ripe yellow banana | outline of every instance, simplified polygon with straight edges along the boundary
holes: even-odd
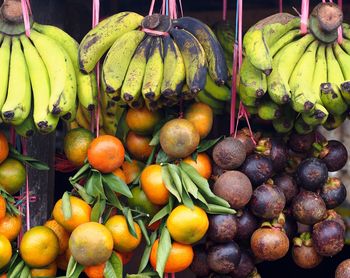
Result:
[[[350,103],[350,55],[345,52],[336,42],[333,46],[333,50],[336,58],[341,68],[345,81],[342,83],[340,85],[341,92],[343,97],[348,104]]]
[[[325,50],[325,45],[321,43],[320,42],[318,49],[317,48],[316,59],[315,68],[313,76],[312,87],[313,93],[316,98],[317,103],[322,104],[320,86],[323,83],[327,80],[327,64]]]
[[[11,38],[8,36],[4,36],[0,49],[0,66],[1,70],[0,79],[0,109],[1,109],[5,101],[7,94],[9,78],[10,64],[11,41]]]
[[[327,82],[329,82],[335,84],[340,87],[340,83],[341,85],[345,80],[342,70],[334,54],[333,49],[331,45],[328,45],[326,49],[327,69],[327,75],[328,77]]]
[[[80,105],[78,105],[76,116],[76,120],[79,125],[80,126],[86,129],[90,130],[91,126],[90,128],[90,123],[88,121],[84,116],[84,115],[82,111],[82,106]]]
[[[102,92],[101,95],[101,106],[103,122],[103,127],[106,133],[110,135],[115,135],[117,130],[119,121],[125,109],[125,108],[120,105],[121,103],[116,102],[108,98],[107,94]]]

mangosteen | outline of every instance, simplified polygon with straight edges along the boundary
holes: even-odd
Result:
[[[281,171],[286,167],[288,159],[287,149],[284,143],[281,139],[277,138],[263,138],[258,141],[256,148],[256,152],[271,159],[274,171],[276,172],[280,172]]]
[[[264,226],[256,230],[253,234],[251,238],[251,249],[253,253],[256,258],[261,260],[272,261],[277,260],[283,257],[287,254],[289,247],[289,242],[288,238],[281,228],[273,227],[272,225],[268,226]]]
[[[312,132],[308,134],[302,134],[292,133],[289,138],[288,144],[291,149],[295,152],[300,153],[305,153],[309,151],[312,147],[312,145],[315,141],[315,134],[316,133]]]
[[[232,241],[227,243],[217,244],[213,246],[208,250],[208,254],[207,261],[210,269],[215,272],[221,274],[228,274],[234,271],[238,267],[241,257],[241,251],[239,247],[236,243]]]
[[[321,189],[320,194],[324,201],[328,209],[332,209],[338,207],[346,198],[347,192],[346,188],[340,179],[335,177],[330,177],[332,178],[328,178],[327,182],[323,185]]]
[[[213,150],[213,154],[212,154],[214,162],[221,168],[225,170],[232,170],[236,169],[241,166],[245,159],[246,155],[245,146],[238,140],[234,138],[230,137],[226,137],[225,139],[216,144]]]
[[[231,276],[229,275],[224,275],[216,273],[211,273],[209,276],[209,278],[231,278]]]
[[[240,141],[245,146],[246,154],[248,155],[254,152],[255,146],[255,144],[251,137],[251,134],[248,128],[244,128],[242,129],[237,131],[237,133],[235,138]],[[260,133],[254,133],[253,136],[254,140],[257,141],[258,141],[261,135]]]
[[[322,198],[316,193],[309,191],[302,191],[293,199],[292,206],[292,212],[294,216],[297,221],[303,224],[312,225],[320,221],[325,217],[326,213],[326,206]]]
[[[346,231],[346,225],[341,215],[339,214],[334,210],[327,210],[326,214],[326,218],[323,220],[332,220],[337,222],[342,226],[344,231]]]
[[[191,264],[190,269],[197,277],[208,277],[210,273],[210,270],[207,261],[207,254],[206,249],[204,244],[201,244],[194,246],[194,255],[193,260]]]
[[[249,252],[246,250],[242,250],[241,253],[241,258],[237,268],[230,274],[232,278],[245,278],[249,276],[249,274],[253,272],[255,266],[254,263],[253,259]]]
[[[312,241],[310,233],[304,233],[299,236],[301,237],[294,238],[293,242],[292,255],[294,262],[300,267],[306,269],[310,269],[314,268],[320,264],[323,258],[322,256],[317,253],[312,243]]]
[[[335,276],[335,278],[349,278],[350,276],[350,259],[347,259],[340,263],[336,269]]]
[[[326,165],[328,169],[328,171],[332,172],[341,170],[345,165],[348,159],[348,153],[346,147],[340,142],[336,140],[330,140],[324,149],[325,150],[320,153],[320,156],[319,156]]]
[[[256,229],[258,229],[259,225],[258,220],[248,209],[244,209],[239,211],[238,211],[236,215],[237,219],[237,231],[236,238],[240,240],[245,240],[250,239],[251,236]]]
[[[235,237],[237,232],[238,226],[238,224],[235,216],[233,215],[228,214],[225,214],[221,215],[213,215],[209,217],[209,222],[208,237],[213,241],[217,243],[222,243],[232,241]]]
[[[321,222],[314,225],[312,234],[312,238],[314,246],[316,250],[320,255],[325,256],[333,256],[340,252],[343,249],[345,233],[343,228],[338,222],[331,220],[326,220]]]
[[[229,203],[232,208],[237,209],[243,208],[249,201],[251,197],[253,189],[251,183],[249,179],[246,175],[241,172],[237,171],[227,171],[219,177],[213,186],[213,190],[214,194],[224,199]]]
[[[280,188],[273,184],[273,182],[270,178],[267,182],[259,186],[254,190],[250,203],[250,208],[253,214],[257,216],[265,219],[269,219],[276,218],[283,210],[285,206],[286,200],[282,190]]]
[[[296,195],[298,194],[299,190],[299,189],[294,179],[291,175],[284,173],[279,175],[278,175],[273,178],[274,183],[277,187],[281,188],[283,192],[286,199],[286,203],[289,204]]]
[[[289,215],[288,215],[286,216],[285,217],[285,222],[283,226],[283,228],[287,236],[291,241],[297,233],[298,227],[297,223],[293,217]]]
[[[296,178],[297,184],[307,190],[314,191],[322,187],[323,184],[327,181],[328,175],[328,170],[326,164],[319,159],[315,158],[310,158],[301,162],[297,169],[296,174]]]
[[[249,178],[253,186],[255,187],[260,185],[272,177],[273,173],[273,167],[271,159],[258,154],[249,155],[241,167],[241,171]]]
[[[213,162],[212,169],[212,173],[211,178],[212,178],[214,182],[225,172],[227,171],[221,168],[217,165],[214,163]]]

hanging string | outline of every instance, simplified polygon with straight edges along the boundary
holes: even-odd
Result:
[[[179,0],[179,4],[181,17],[185,16],[184,15],[182,4],[182,0]]]
[[[29,184],[28,167],[26,167],[26,175],[25,190],[25,194],[26,206],[25,204],[26,210],[26,227],[28,231],[30,228],[30,197]],[[26,156],[28,155],[27,146],[27,139],[22,137],[21,139],[22,149],[23,155]]]
[[[279,0],[279,13],[283,13],[283,0]]]
[[[302,34],[306,34],[307,32],[308,19],[309,13],[309,0],[302,0],[301,15],[301,24],[300,29]]]
[[[97,107],[95,115],[96,127],[96,137],[99,137],[100,111],[101,107],[100,106],[101,90],[100,92],[100,63],[98,62],[96,66],[96,70],[97,88]],[[92,25],[93,29],[99,22],[100,10],[100,4],[99,0],[93,0],[93,7],[92,12],[93,16]],[[91,121],[94,122],[92,117]]]
[[[149,15],[152,15],[153,13],[155,2],[155,0],[152,0],[149,12]]]
[[[341,24],[338,28],[338,43],[341,44],[342,44],[343,40],[343,33],[342,26]],[[338,5],[341,10],[343,9],[343,2],[342,0],[338,0]]]
[[[223,7],[222,16],[222,20],[225,21],[227,20],[227,0],[223,0]]]
[[[24,22],[25,29],[25,33],[27,37],[30,37],[30,18],[29,14],[32,14],[30,3],[30,0],[21,0],[22,14]]]

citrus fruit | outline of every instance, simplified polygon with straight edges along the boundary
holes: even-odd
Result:
[[[2,163],[8,156],[9,152],[9,148],[8,141],[6,137],[3,132],[0,132],[0,163]]]
[[[0,234],[0,251],[1,249],[0,258],[0,269],[1,269],[9,263],[11,259],[12,255],[12,247],[10,242],[5,236]]]
[[[166,273],[173,273],[180,272],[184,270],[189,267],[193,260],[194,254],[193,250],[191,245],[187,245],[176,242],[173,242],[170,253],[167,260],[164,271]],[[150,261],[153,268],[156,269],[158,247],[159,243],[159,238],[153,244],[150,257]]]
[[[119,177],[120,179],[126,183],[126,177],[122,169],[120,168],[118,168],[112,172],[115,176]]]
[[[128,151],[131,155],[134,158],[138,160],[145,161],[151,154],[153,149],[154,148],[148,144],[150,143],[152,138],[145,136],[136,134],[135,132],[131,131],[129,131],[127,136],[126,139],[126,147]]]
[[[125,265],[129,263],[133,256],[133,253],[131,252],[115,252],[119,259],[122,261],[123,265]]]
[[[166,187],[163,181],[162,176],[162,169],[160,165],[154,164],[146,167],[142,172],[140,179],[142,189],[146,195],[149,200],[154,204],[159,205],[163,205],[167,203],[169,199],[169,192]]]
[[[21,188],[24,184],[26,176],[26,171],[24,165],[19,161],[12,158],[7,158],[5,161],[0,164],[0,173],[1,187],[6,190],[9,194],[13,195],[17,193]]]
[[[82,265],[86,266],[97,265],[106,262],[110,257],[112,253],[113,249],[113,239],[112,235],[108,229],[104,225],[94,222],[89,222],[81,225],[76,228],[72,233],[69,242],[69,248],[73,257],[76,261]]]
[[[59,243],[59,253],[60,255],[64,253],[68,247],[69,236],[70,236],[68,232],[55,220],[49,220],[43,225],[51,229],[56,235],[58,239]]]
[[[173,158],[182,158],[186,157],[195,151],[200,141],[200,136],[197,130],[193,124],[189,121],[185,119],[174,119],[169,121],[161,128],[160,135],[160,144],[164,152],[169,156]]]
[[[32,267],[37,268],[41,268],[46,266],[50,264],[55,261],[58,255],[59,251],[59,243],[57,238],[54,232],[50,228],[43,226],[36,226],[31,229],[25,233],[20,244],[20,253],[22,258],[26,263]]]
[[[104,278],[104,271],[106,263],[102,263],[102,264],[90,266],[85,267],[84,269],[84,273],[90,278]]]
[[[65,219],[63,212],[62,203],[63,205],[62,199],[61,199],[55,204],[52,215],[53,215],[54,219],[69,232],[71,232],[77,227],[82,224],[90,221],[91,209],[91,207],[85,202],[83,200],[73,196],[70,196],[71,212],[72,213],[71,218],[67,219]]]
[[[121,252],[130,252],[137,248],[141,241],[142,237],[141,230],[138,224],[134,221],[134,226],[137,236],[137,238],[132,235],[129,231],[128,227],[127,222],[124,216],[120,215],[115,215],[108,219],[105,225],[111,233],[113,237],[114,245],[114,250]]]
[[[57,269],[57,263],[55,262],[52,263],[44,267],[40,268],[32,268],[30,272],[31,273],[31,277],[56,277]]]
[[[200,175],[206,179],[209,179],[211,175],[212,171],[212,167],[211,162],[209,156],[205,153],[199,153],[196,160],[197,161],[193,160],[191,156],[186,157],[183,161],[184,162],[194,167]]]
[[[124,160],[125,150],[121,141],[117,138],[113,136],[109,135],[101,135],[93,140],[90,145],[88,149],[88,160],[91,166],[96,169],[103,173],[110,173],[112,172],[121,166]]]
[[[151,135],[153,131],[155,126],[157,125],[161,118],[161,115],[156,111],[153,112],[149,111],[145,106],[139,109],[129,109],[126,115],[125,119],[127,124],[130,129],[131,130],[138,134],[143,135]]]
[[[5,198],[0,195],[0,223],[1,221],[5,216],[6,214],[6,202]]]
[[[61,270],[66,271],[66,270],[68,266],[68,260],[66,258],[66,253],[62,253],[64,254],[58,256],[56,259],[57,268]]]
[[[213,122],[213,112],[212,108],[208,105],[204,103],[199,102],[193,104],[188,107],[185,113],[185,118],[193,124],[197,130],[199,134],[201,139],[205,138],[210,132],[212,128]]]
[[[179,205],[171,212],[167,220],[167,226],[170,234],[173,239],[178,242],[185,244],[192,244],[198,241],[203,238],[208,229],[209,225],[209,221],[206,212],[202,209],[196,206],[192,209],[187,207],[183,205]]]
[[[144,192],[141,188],[137,186],[132,189],[131,192],[133,196],[133,197],[128,199],[128,204],[130,208],[139,210],[140,211],[149,214],[150,219],[160,210],[160,206],[155,205],[149,200]]]
[[[131,162],[124,161],[121,167],[125,175],[126,179],[126,183],[129,184],[133,182],[138,176],[141,172],[142,169],[141,166],[142,163],[135,160],[131,160],[133,161]]]
[[[21,230],[22,226],[22,220],[20,215],[16,216],[11,215],[7,213],[4,218],[0,221],[0,234],[4,235],[9,241],[12,241],[16,239]]]
[[[7,274],[6,273],[1,275],[0,274],[0,278],[7,278]]]

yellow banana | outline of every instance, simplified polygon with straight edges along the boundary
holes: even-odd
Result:
[[[5,101],[7,94],[9,78],[10,64],[11,41],[11,38],[8,36],[4,36],[0,49],[0,66],[1,70],[0,79],[0,109],[1,109]]]
[[[103,127],[106,133],[114,136],[116,133],[119,121],[123,113],[125,108],[120,105],[120,103],[114,101],[108,98],[108,97],[105,93],[101,93],[101,106],[103,122]]]
[[[325,82],[326,82],[327,78],[327,64],[325,50],[325,45],[321,43],[320,42],[318,49],[317,48],[316,59],[315,68],[313,76],[312,86],[313,94],[316,98],[317,103],[322,104],[320,88],[320,85]]]
[[[267,90],[267,84],[266,75],[264,74],[259,70],[254,67],[251,63],[249,59],[245,58],[242,63],[240,70],[239,76],[240,80],[239,85],[240,95],[244,94],[248,96],[249,97],[259,98],[263,96],[266,92]]]
[[[84,116],[83,112],[82,111],[82,106],[80,105],[78,105],[76,117],[76,120],[79,125],[80,126],[86,129],[90,130],[91,126],[90,128],[90,123],[88,121]]]

